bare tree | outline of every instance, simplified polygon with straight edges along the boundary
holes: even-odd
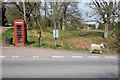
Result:
[[[107,38],[108,38],[109,33],[108,29],[109,31],[109,24],[110,22],[114,22],[116,19],[117,17],[118,19],[118,14],[117,9],[118,11],[117,4],[116,0],[109,0],[109,2],[108,2],[104,0],[92,0],[92,3],[89,4],[89,7],[95,11],[95,16],[97,14],[100,18],[101,19],[95,21],[101,23],[102,23],[103,21],[105,30],[104,33],[104,37]]]
[[[51,2],[50,4],[51,8],[51,19],[54,23],[55,26],[59,26],[61,28],[59,29],[65,30],[65,17],[67,12],[67,8],[69,4],[65,2],[61,2],[57,3],[59,2],[53,2],[55,3]]]
[[[54,4],[54,9],[53,7],[54,13],[53,14],[58,27],[60,28],[58,29],[65,30],[68,25],[69,22],[69,26],[73,26],[75,29],[75,25],[73,24],[78,24],[78,26],[81,22],[80,23],[81,19],[81,15],[79,14],[81,14],[79,8],[78,10],[78,6],[76,6],[80,3],[72,2],[59,2],[59,5],[56,1],[56,4]]]
[[[67,10],[67,15],[66,13],[67,20],[73,28],[74,29],[82,29],[83,25],[83,21],[81,17],[82,13],[81,15],[81,12],[78,7],[79,3],[77,2],[74,2],[70,3],[70,5],[68,9]]]
[[[30,16],[35,7],[37,6],[36,3],[25,2],[26,14],[27,21],[30,21],[31,17]],[[23,7],[20,7],[23,5],[20,1],[19,5],[15,3],[11,3],[15,6],[16,6],[21,13],[24,14]]]
[[[73,24],[77,24],[78,27],[81,23],[81,18],[80,11],[77,6],[79,4],[75,2],[58,2],[60,3],[56,2],[25,2],[26,17],[27,23],[31,24],[28,26],[33,27],[38,25],[38,21],[39,23],[42,27],[47,27],[51,25],[52,28],[54,23],[54,27],[58,28],[62,30],[64,30],[70,25],[74,27],[75,26],[77,26]],[[12,11],[15,12],[20,13],[22,16],[23,18],[24,10],[23,12],[23,7],[21,6],[23,6],[22,2],[19,2],[19,4],[17,4],[14,2],[12,3],[10,3],[9,6],[13,6],[10,8],[14,8],[12,9],[16,8],[16,11]],[[8,10],[9,13],[13,14],[13,13]],[[45,11],[45,15],[44,13]],[[69,22],[69,25],[68,24]]]

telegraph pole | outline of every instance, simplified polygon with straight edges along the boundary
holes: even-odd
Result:
[[[24,15],[24,19],[26,23],[26,16],[25,5],[25,0],[23,1],[23,5]]]
[[[56,12],[55,8],[56,10],[55,6],[55,2],[53,5],[53,10],[54,14],[53,18],[54,28],[55,32],[54,36],[55,34],[54,41],[54,46],[56,46],[56,20],[55,22],[56,18]]]

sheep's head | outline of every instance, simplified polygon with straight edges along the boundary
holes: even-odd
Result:
[[[104,44],[100,44],[101,48],[104,48]]]

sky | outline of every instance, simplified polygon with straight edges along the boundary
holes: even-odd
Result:
[[[82,14],[82,18],[86,21],[90,21],[88,20],[90,19],[87,14],[89,13],[93,14],[91,13],[94,11],[87,6],[87,2],[81,2],[79,5],[79,10],[80,10]]]

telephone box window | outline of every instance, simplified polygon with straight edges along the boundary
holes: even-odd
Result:
[[[21,31],[21,25],[17,25],[17,39],[18,43],[21,43],[22,41],[22,31],[21,33],[22,29]]]

